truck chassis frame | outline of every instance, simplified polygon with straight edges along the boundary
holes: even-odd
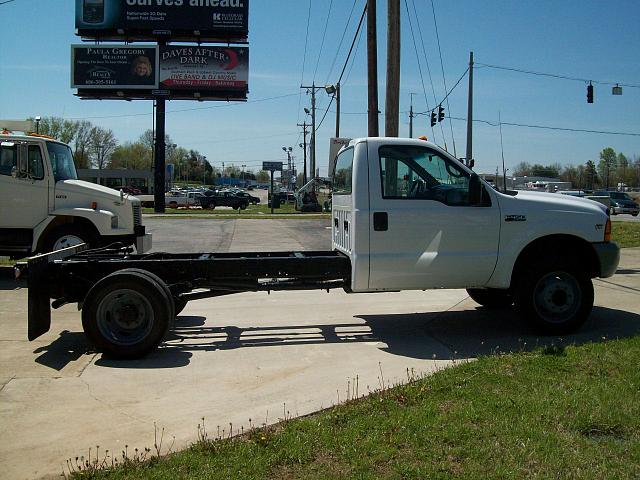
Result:
[[[245,292],[346,288],[350,286],[351,265],[348,257],[338,252],[332,251],[213,253],[197,253],[177,254],[165,253],[133,254],[131,248],[111,249],[107,248],[90,250],[84,244],[48,254],[36,256],[17,266],[16,277],[27,275],[28,289],[28,339],[34,340],[49,330],[51,325],[51,307],[58,308],[64,304],[77,302],[80,308],[84,308],[87,300],[91,301],[107,277],[112,277],[119,272],[134,272],[153,278],[147,280],[161,287],[170,305],[168,309],[174,317],[190,300],[200,299]],[[122,355],[122,358],[134,358],[141,355]],[[83,311],[83,325],[88,335],[87,329]]]

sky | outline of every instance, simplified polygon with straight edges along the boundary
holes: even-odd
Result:
[[[414,137],[424,135],[458,157],[465,157],[468,76],[453,88],[468,68],[469,52],[475,52],[473,153],[478,173],[493,173],[503,160],[510,171],[520,162],[573,165],[595,160],[606,146],[631,158],[640,158],[640,0],[611,2],[590,0],[401,0],[400,136],[409,136],[409,108],[422,113],[438,104],[450,89],[445,121],[431,129],[428,114],[414,117]],[[249,0],[249,94],[247,103],[167,101],[166,131],[174,143],[185,148],[199,150],[216,168],[231,164],[257,172],[264,161],[287,161],[282,148],[291,146],[298,171],[302,171],[302,129],[296,124],[311,120],[302,109],[310,107],[311,97],[299,86],[335,84],[343,67],[365,0]],[[70,86],[70,45],[82,43],[75,33],[74,0],[0,0],[0,119],[18,120],[41,115],[88,121],[113,131],[119,142],[133,141],[153,126],[152,101],[80,100]],[[367,97],[366,38],[362,32],[341,83],[340,136],[352,138],[367,136]],[[387,0],[378,0],[378,67],[380,131],[384,132]],[[327,174],[329,139],[335,135],[335,103],[317,130],[316,157],[321,176]],[[330,98],[322,89],[317,93],[318,121],[323,117]],[[587,79],[594,82],[595,103],[586,103]],[[495,66],[575,78],[575,80],[522,73]],[[612,96],[610,82],[623,85],[623,96]],[[515,126],[508,123],[587,131],[573,131]],[[501,139],[498,120],[503,121]]]

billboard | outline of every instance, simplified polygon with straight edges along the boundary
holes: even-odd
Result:
[[[336,162],[336,157],[341,148],[348,145],[351,140],[350,138],[343,138],[332,137],[330,140],[329,157],[328,172],[328,176],[332,177]]]
[[[157,89],[159,72],[158,51],[155,46],[136,46],[106,45],[94,46],[72,45],[71,61],[72,69],[71,87],[81,89],[103,89],[107,88],[128,89]]]
[[[151,99],[162,97],[167,99],[228,100],[246,100],[248,89],[249,47],[197,46],[180,45],[160,46],[138,46],[100,45],[96,46],[72,45],[72,60],[71,87],[79,89],[77,95],[83,98],[106,99]]]
[[[76,0],[76,24],[77,34],[85,38],[106,40],[143,41],[168,40],[175,41],[213,42],[217,41],[241,43],[246,42],[248,34],[248,0]]]
[[[171,46],[160,46],[160,87],[171,91],[184,90],[197,91],[204,95],[208,92],[236,92],[240,95],[245,96],[248,89],[248,71],[249,49],[245,47],[199,46]]]

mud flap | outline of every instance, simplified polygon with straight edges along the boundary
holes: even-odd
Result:
[[[49,284],[50,280],[47,273],[49,262],[45,255],[29,260],[28,269],[28,338],[30,342],[49,331],[51,323],[50,294]]]

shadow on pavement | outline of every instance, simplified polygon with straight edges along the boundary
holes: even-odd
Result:
[[[151,369],[187,367],[194,351],[210,352],[243,348],[264,347],[282,347],[300,345],[346,344],[369,342],[381,342],[380,349],[391,354],[410,358],[442,360],[465,359],[491,354],[530,351],[537,348],[599,342],[619,338],[629,338],[640,334],[640,315],[624,311],[601,307],[594,307],[591,317],[579,331],[565,337],[548,337],[536,335],[511,309],[491,310],[479,307],[473,310],[403,314],[389,314],[356,316],[363,323],[349,323],[240,327],[231,325],[216,327],[206,325],[206,318],[198,316],[181,316],[176,319],[176,326],[159,349],[143,359],[128,361],[113,360],[103,356],[94,363],[101,367]],[[44,352],[36,361],[58,370],[82,355],[90,352],[90,346],[82,333],[63,332],[53,344],[36,350]]]
[[[5,276],[4,273],[0,278],[0,290],[16,290],[27,287],[27,283],[26,280],[16,280],[9,276]]]

